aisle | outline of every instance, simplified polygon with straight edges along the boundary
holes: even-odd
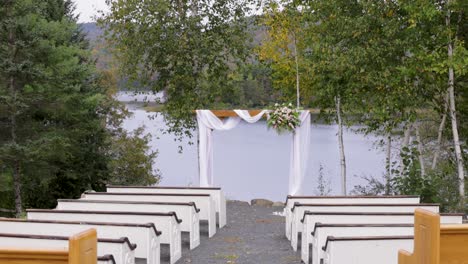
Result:
[[[268,208],[256,206],[251,206],[244,202],[227,202],[227,214],[228,222],[226,226],[218,231],[214,237],[210,239],[207,238],[206,234],[202,234],[202,238],[201,245],[196,249],[192,251],[185,250],[181,259],[176,263],[213,264],[288,264],[300,264],[300,253],[293,251],[288,240],[284,237],[284,217],[272,215],[273,211],[282,211],[282,208]]]

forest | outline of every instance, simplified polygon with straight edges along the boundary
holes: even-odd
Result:
[[[337,141],[342,181],[346,182],[346,158],[344,154],[343,129],[358,124],[364,126],[361,132],[382,135],[381,147],[387,152],[385,181],[370,177],[367,185],[350,190],[342,187],[341,194],[419,194],[424,202],[440,202],[444,211],[468,210],[466,197],[468,116],[468,3],[460,0],[401,1],[297,0],[224,0],[215,2],[206,0],[158,0],[142,1],[108,0],[110,12],[99,14],[97,21],[98,29],[92,25],[78,25],[71,0],[47,0],[39,4],[31,0],[5,0],[0,9],[0,110],[0,207],[19,213],[26,207],[52,207],[56,198],[77,197],[84,189],[103,189],[106,183],[156,184],[159,176],[153,165],[158,153],[148,153],[148,134],[125,132],[120,125],[127,114],[124,107],[112,97],[118,89],[165,94],[159,109],[169,126],[168,132],[176,138],[192,137],[196,126],[193,109],[269,108],[275,103],[294,103],[297,107],[319,109],[321,119],[338,124]]]

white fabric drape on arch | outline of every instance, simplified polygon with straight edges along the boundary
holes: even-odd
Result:
[[[196,110],[199,130],[199,183],[200,187],[212,187],[214,183],[213,174],[213,155],[212,130],[229,130],[237,126],[241,119],[252,124],[260,120],[264,114],[269,111],[263,110],[258,114],[252,117],[247,110],[234,110],[238,117],[230,117],[223,121],[221,120],[209,110]],[[295,133],[293,133],[293,140],[291,148],[290,161],[289,184],[288,195],[298,195],[302,193],[302,186],[306,171],[310,139],[310,111],[301,111],[300,117],[301,123],[300,127],[297,127]]]

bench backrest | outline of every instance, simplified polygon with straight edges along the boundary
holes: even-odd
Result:
[[[90,200],[125,201],[150,202],[176,202],[174,203],[181,202],[187,203],[190,202],[194,202],[198,209],[200,209],[200,219],[207,220],[210,216],[210,212],[207,210],[213,210],[213,214],[216,211],[213,200],[209,194],[161,194],[139,193],[115,193],[93,192],[86,192],[82,195],[82,199]]]
[[[370,237],[328,237],[327,241],[323,249],[325,253],[324,256],[324,263],[329,264],[339,264],[343,263],[350,264],[373,264],[377,263],[382,264],[393,264],[397,262],[397,257],[396,250],[399,248],[412,249],[413,236],[372,236]]]
[[[99,235],[99,238],[105,238],[118,239],[122,237],[127,237],[133,243],[138,245],[135,251],[135,257],[148,259],[147,263],[155,263],[153,259],[160,257],[156,254],[159,247],[159,238],[160,232],[156,230],[153,223],[143,224],[115,223],[80,222],[61,221],[41,220],[26,220],[16,219],[0,218],[0,233],[7,233],[11,230],[15,230],[15,233],[21,234],[50,235],[60,236],[77,233],[90,228],[94,228]]]
[[[301,212],[307,211],[318,212],[408,212],[413,213],[417,207],[419,208],[438,213],[439,211],[439,204],[317,204],[295,203],[291,210],[292,212],[296,213],[296,209],[301,216]]]
[[[19,247],[15,247],[11,244],[8,245],[8,248],[4,247],[0,248],[0,263],[5,264],[15,264],[19,263],[26,264],[44,264],[48,263],[65,264],[97,264],[97,234],[95,229],[89,229],[72,236],[68,238],[68,250],[60,249],[64,247],[59,247],[55,250],[51,249],[38,249],[37,246],[30,248],[25,248],[25,245],[19,245]]]
[[[403,224],[414,223],[414,213],[389,213],[377,212],[375,213],[359,212],[348,213],[344,212],[305,212],[303,217],[301,221],[304,223],[307,219],[308,220],[307,224],[313,226],[318,222],[323,223],[342,223],[357,224],[359,223],[364,224],[366,223],[371,224],[375,224],[398,223]],[[447,224],[455,224],[462,223],[463,219],[463,214],[441,214],[441,222]]]
[[[421,202],[419,196],[288,196],[286,200],[286,208],[291,209],[295,203],[324,204],[371,204],[375,203],[380,204],[384,204],[388,203],[392,204],[397,203],[408,203],[412,204]]]
[[[223,202],[226,203],[224,195],[221,189],[216,187],[211,188],[199,187],[181,187],[159,186],[116,186],[109,185],[107,188],[107,192],[132,193],[156,193],[179,194],[196,194],[198,193],[211,195],[217,208],[221,207]]]
[[[102,222],[107,223],[111,221],[121,223],[131,223],[136,224],[149,223],[153,223],[161,233],[160,239],[162,243],[169,243],[169,233],[173,232],[173,226],[174,226],[180,229],[179,224],[180,221],[174,213],[140,213],[108,211],[77,210],[57,210],[35,209],[27,209],[27,219],[44,220],[74,221],[78,219],[89,222]]]
[[[178,218],[182,219],[181,226],[181,231],[188,231],[191,229],[192,221],[191,221],[198,214],[199,210],[193,202],[187,203],[165,203],[121,201],[91,200],[82,200],[84,199],[77,200],[59,199],[56,209],[61,210],[81,210],[104,211],[114,211],[137,212],[175,212]]]
[[[377,234],[380,236],[413,236],[414,232],[413,224],[323,224],[317,223],[313,232],[313,253],[312,255],[314,264],[320,263],[320,259],[324,256],[322,248],[325,244],[329,236],[336,237],[340,237],[348,236],[352,237],[361,236],[373,236]]]

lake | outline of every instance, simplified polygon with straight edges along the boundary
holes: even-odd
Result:
[[[275,131],[267,129],[266,122],[261,121],[254,124],[248,124],[243,122],[230,131],[214,131],[214,162],[215,184],[224,189],[226,195],[229,199],[244,200],[250,200],[256,198],[264,198],[276,201],[284,201],[287,194],[288,184],[288,176],[291,135],[278,135]],[[133,130],[144,124],[146,132],[152,134],[151,148],[159,152],[155,167],[161,171],[162,175],[161,185],[172,186],[198,186],[198,163],[197,146],[188,144],[188,140],[182,142],[174,141],[174,136],[161,134],[159,129],[165,127],[165,122],[161,116],[154,119],[147,118],[155,113],[149,113],[142,109],[141,105],[130,103],[126,104],[133,115],[124,121],[124,127],[128,130]],[[308,169],[304,185],[304,194],[318,195],[317,184],[320,167],[322,167],[324,177],[329,183],[331,194],[341,194],[340,179],[339,152],[336,133],[337,125],[311,124],[311,144]],[[349,192],[356,184],[365,184],[361,177],[366,176],[382,177],[385,172],[385,154],[382,148],[377,147],[376,142],[381,139],[375,136],[366,136],[356,132],[352,129],[347,129],[344,134],[344,140],[347,163],[347,170],[348,178],[347,187]],[[183,153],[178,153],[180,144],[183,148]]]

